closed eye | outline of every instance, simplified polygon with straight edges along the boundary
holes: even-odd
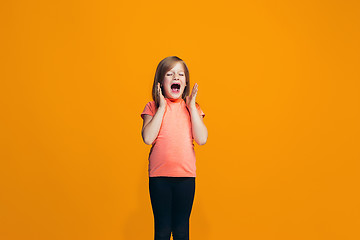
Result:
[[[169,73],[165,75],[170,76],[173,75],[171,74],[173,73]],[[183,76],[185,75],[182,73],[178,75]]]

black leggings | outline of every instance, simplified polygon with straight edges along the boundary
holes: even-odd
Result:
[[[189,219],[192,208],[195,191],[195,177],[149,177],[149,190],[154,217],[155,233],[154,240],[169,240],[172,232],[174,240],[189,240]]]

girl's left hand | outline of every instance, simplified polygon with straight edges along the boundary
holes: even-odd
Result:
[[[190,97],[188,95],[186,98],[186,104],[189,110],[192,108],[196,108],[195,103],[195,101],[198,89],[198,85],[196,82],[192,90]]]

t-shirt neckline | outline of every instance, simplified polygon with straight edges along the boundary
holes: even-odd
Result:
[[[182,98],[174,99],[165,98],[168,102],[175,103],[181,102],[183,99]]]

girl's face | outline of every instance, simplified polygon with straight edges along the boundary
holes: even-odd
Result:
[[[179,61],[174,67],[165,74],[163,82],[163,90],[166,98],[175,99],[181,98],[183,92],[186,85],[186,81],[185,72],[183,66]]]

